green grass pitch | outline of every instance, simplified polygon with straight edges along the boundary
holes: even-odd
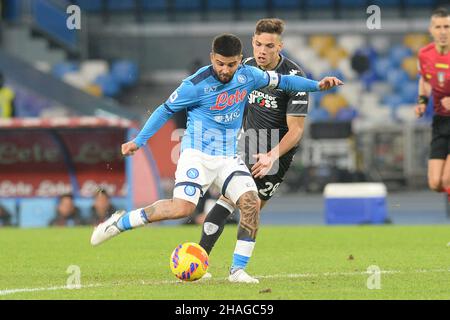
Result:
[[[0,299],[155,299],[162,300],[185,299],[259,299],[450,299],[450,231],[448,226],[388,226],[262,226],[259,231],[256,247],[248,268],[249,273],[260,278],[260,284],[235,284],[227,282],[226,278],[235,244],[236,226],[227,226],[210,257],[210,271],[213,275],[213,280],[182,284],[170,273],[169,262],[170,254],[177,244],[188,241],[198,242],[200,234],[200,226],[182,226],[166,227],[152,226],[127,232],[95,248],[88,243],[93,228],[17,229],[5,228],[0,230]],[[80,267],[81,289],[69,289],[65,287],[71,274],[66,272],[70,264]],[[367,273],[367,268],[372,265],[380,267],[379,289],[369,289],[367,284],[376,285],[376,274]]]

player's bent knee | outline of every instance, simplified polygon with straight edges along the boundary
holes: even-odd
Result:
[[[193,203],[182,199],[178,199],[177,198],[173,199],[176,210],[176,214],[177,218],[182,218],[190,216],[194,211],[196,207],[197,206]]]

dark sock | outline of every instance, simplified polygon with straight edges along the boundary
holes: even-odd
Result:
[[[201,239],[199,244],[204,248],[209,255],[222,232],[226,223],[228,217],[234,211],[232,207],[226,203],[220,200],[218,200],[215,205],[207,215],[203,224],[202,229],[202,234]]]

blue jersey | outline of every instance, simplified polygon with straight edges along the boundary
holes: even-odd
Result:
[[[236,155],[237,138],[241,125],[248,94],[257,89],[268,87],[294,91],[315,91],[319,90],[317,82],[296,76],[282,76],[273,72],[267,72],[251,66],[240,65],[230,81],[223,84],[216,76],[211,65],[199,69],[196,73],[185,79],[179,87],[170,95],[169,99],[154,112],[134,141],[140,147],[169,119],[172,114],[183,109],[187,109],[187,128],[182,140],[181,151],[190,148],[195,149],[210,155],[231,156]]]

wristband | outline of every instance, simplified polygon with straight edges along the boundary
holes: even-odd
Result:
[[[428,97],[424,95],[420,95],[418,99],[418,103],[420,104],[424,104],[427,105],[429,100],[429,97]]]

